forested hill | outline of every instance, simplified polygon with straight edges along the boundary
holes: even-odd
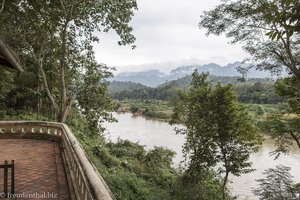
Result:
[[[209,80],[213,83],[229,84],[236,85],[242,84],[244,82],[249,84],[252,83],[252,84],[256,83],[273,84],[274,84],[275,81],[273,79],[267,78],[252,78],[242,79],[241,77],[237,76],[220,76],[210,75],[209,78]],[[169,85],[174,86],[180,88],[186,88],[190,85],[192,78],[192,76],[190,75],[182,78],[161,84],[157,87],[164,87]]]
[[[152,99],[159,100],[175,101],[177,97],[177,91],[180,89],[186,89],[190,85],[192,77],[190,76],[186,76],[177,80],[164,83],[154,88],[131,82],[120,82],[112,81],[110,87],[110,93],[114,99],[123,100],[125,99],[148,100]],[[239,101],[244,103],[248,103],[269,104],[278,103],[283,101],[282,97],[280,97],[276,94],[274,86],[275,81],[271,79],[267,78],[250,78],[242,81],[240,77],[226,77],[210,75],[209,78],[212,83],[220,82],[222,84],[232,84],[234,88],[237,92]]]
[[[120,92],[124,90],[132,91],[133,90],[145,89],[148,88],[148,87],[139,83],[132,82],[130,81],[126,82],[116,81],[111,81],[109,87],[109,91],[112,93]]]

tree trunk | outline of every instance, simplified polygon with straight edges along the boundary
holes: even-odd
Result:
[[[291,131],[290,130],[290,134],[292,137],[296,142],[299,149],[300,149],[300,142],[296,135]]]
[[[4,10],[5,0],[2,0],[1,6],[0,13]]]
[[[55,100],[55,99],[50,90],[48,83],[47,77],[43,67],[42,60],[41,58],[37,58],[33,55],[34,58],[38,66],[39,71],[42,77],[43,85],[47,95],[51,102],[56,112],[59,110],[59,107]]]
[[[58,117],[58,121],[63,123],[66,119],[69,112],[69,108],[68,99],[66,81],[66,73],[65,75],[66,69],[66,61],[65,61],[67,45],[67,31],[68,23],[70,22],[68,18],[66,18],[65,24],[64,24],[62,32],[62,47],[61,45],[62,51],[60,59],[60,66],[61,84],[61,92],[60,90],[61,96],[61,100],[60,109]]]
[[[63,112],[61,114],[60,118],[60,122],[63,123],[66,121],[67,117],[68,116],[71,109],[72,103],[72,99],[68,100],[68,101]]]
[[[223,181],[222,190],[222,200],[226,200],[226,187],[228,180],[229,172],[226,171],[226,173]]]

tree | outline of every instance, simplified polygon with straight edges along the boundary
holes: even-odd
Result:
[[[272,1],[264,0],[244,0],[232,1],[225,1],[212,10],[204,12],[199,23],[200,28],[203,28],[207,29],[207,35],[212,34],[219,35],[223,33],[228,37],[232,39],[232,43],[242,43],[244,50],[250,54],[252,59],[252,67],[273,72],[280,72],[284,70],[296,77],[299,90],[300,88],[300,62],[299,58],[300,50],[299,34],[300,10],[300,4],[298,0],[276,0]]]
[[[281,154],[282,153],[286,154],[290,152],[292,146],[293,147],[294,146],[294,142],[296,142],[296,144],[300,151],[300,131],[299,133],[300,127],[299,116],[298,116],[294,114],[271,114],[267,116],[267,120],[263,123],[262,128],[263,132],[270,133],[273,138],[276,142],[277,149],[271,153],[275,155],[277,159]]]
[[[297,85],[297,80],[295,76],[290,76],[292,77],[287,77],[276,81],[275,86],[276,91],[279,95],[284,97],[287,98],[287,101],[291,110],[290,112],[300,114],[300,91],[298,86]]]
[[[112,100],[108,93],[108,83],[106,79],[112,76],[105,65],[100,65],[95,62],[90,63],[86,64],[87,70],[85,74],[83,74],[82,78],[83,82],[79,84],[77,98],[78,102],[77,106],[82,109],[82,113],[87,121],[88,130],[85,131],[90,135],[94,135],[100,132],[103,132],[103,128],[99,125],[103,122],[106,121],[112,122],[115,121],[112,115],[109,111],[112,111],[114,107],[113,101]]]
[[[175,184],[173,199],[176,200],[218,200],[222,199],[222,195],[220,192],[221,185],[222,185],[220,180],[216,173],[211,171],[208,171],[208,172],[201,174],[201,178],[192,179],[186,174],[184,174],[178,178]]]
[[[186,138],[183,151],[188,162],[188,167],[187,171],[190,176],[196,176],[210,169],[220,163],[223,165],[219,168],[219,173],[224,175],[222,191],[223,199],[226,200],[226,189],[229,173],[238,176],[244,173],[248,173],[252,171],[251,164],[248,160],[251,153],[255,152],[260,141],[260,137],[256,132],[250,118],[241,105],[237,101],[236,95],[231,85],[222,86],[219,84],[212,86],[207,79],[208,74],[199,74],[194,72],[190,89],[186,92],[179,92],[179,101],[175,108],[172,123],[178,122],[184,124],[186,128],[175,130],[180,134],[184,134]]]
[[[260,197],[259,198],[259,199],[264,200],[294,200],[299,199],[300,192],[299,188],[297,189],[292,177],[289,172],[290,168],[282,165],[278,165],[275,169],[269,169],[264,172],[265,178],[260,179],[256,180],[259,182],[259,188],[255,190],[254,189],[254,194]]]
[[[299,116],[300,112],[300,101],[299,90],[295,83],[297,81],[295,77],[288,77],[276,81],[275,86],[276,92],[281,96],[285,97],[289,106],[287,112],[288,113],[278,113],[268,114],[265,121],[261,123],[262,130],[267,133],[271,134],[274,140],[275,138],[277,148],[272,154],[276,155],[277,159],[282,153],[287,154],[294,145],[295,142],[300,151],[300,120]]]
[[[13,79],[13,74],[8,71],[7,71],[0,67],[0,72],[1,76],[0,83],[0,110],[5,109],[5,99],[8,93],[14,88]],[[1,119],[3,114],[1,111],[0,114]]]
[[[65,122],[75,99],[77,93],[75,85],[80,81],[80,74],[85,72],[86,64],[94,61],[93,43],[99,40],[95,32],[100,31],[107,32],[112,29],[120,36],[119,45],[131,44],[136,40],[132,34],[132,28],[128,25],[133,15],[133,12],[137,7],[135,0],[124,0],[120,1],[106,0],[101,1],[97,0],[63,0],[55,1],[44,0],[26,1],[16,0],[14,1],[3,1],[0,21],[1,23],[1,33],[6,42],[22,56],[24,62],[28,62],[36,67],[36,72],[39,76],[42,84],[42,89],[56,115],[56,121]]]
[[[289,105],[292,107],[291,112],[298,112],[300,95],[300,8],[300,4],[298,0],[276,0],[272,1],[264,0],[240,0],[236,1],[225,1],[214,9],[203,14],[199,26],[207,29],[207,34],[214,34],[218,35],[225,33],[227,37],[232,38],[232,43],[242,43],[244,50],[250,54],[252,59],[250,67],[255,67],[262,70],[268,70],[275,73],[287,71],[290,77],[277,85],[279,94],[289,98]],[[284,125],[282,124],[273,136],[280,142],[282,138],[288,134],[285,133],[290,133],[289,128],[285,130],[282,134],[278,134],[278,130],[284,131],[281,127],[289,127],[289,124]],[[297,133],[294,137],[289,137],[299,143],[299,136]],[[281,148],[288,143],[281,143],[278,150],[286,150],[286,148]],[[287,120],[281,120],[281,122],[288,122]],[[284,141],[288,141],[286,137]],[[276,127],[271,129],[276,130]],[[279,118],[285,118],[283,116]]]

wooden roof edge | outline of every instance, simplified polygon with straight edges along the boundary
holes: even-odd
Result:
[[[24,71],[18,60],[18,59],[14,54],[13,52],[8,45],[4,42],[2,38],[0,36],[0,53],[7,61],[12,67],[21,72],[23,72]],[[10,67],[9,65],[8,67]]]

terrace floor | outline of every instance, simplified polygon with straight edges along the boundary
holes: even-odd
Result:
[[[28,197],[18,199],[44,199],[69,200],[70,196],[66,176],[64,169],[61,152],[58,144],[55,142],[45,140],[25,139],[0,139],[0,164],[3,164],[5,160],[12,161],[10,160],[15,160],[15,193],[19,195],[30,194],[34,196]],[[0,172],[0,192],[3,192],[3,168]],[[10,169],[9,171],[9,180],[10,178]]]

